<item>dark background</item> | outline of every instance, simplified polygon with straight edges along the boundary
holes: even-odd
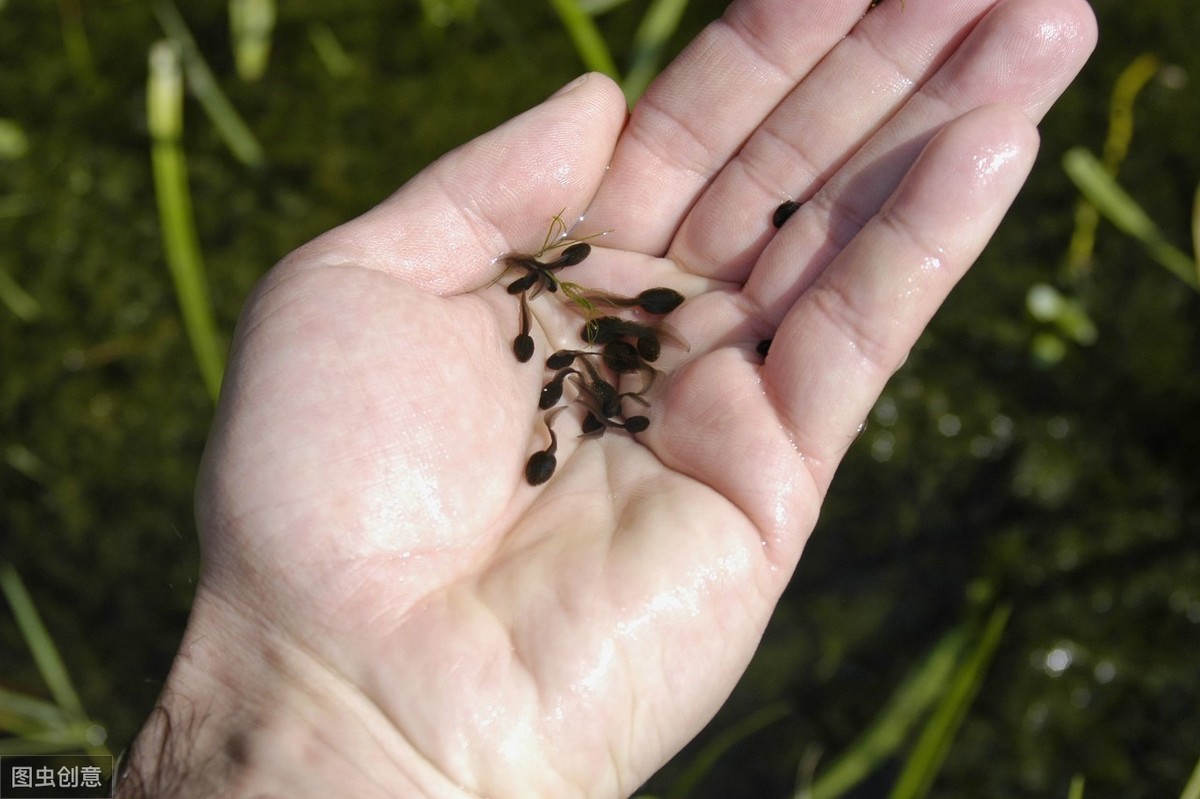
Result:
[[[933,790],[935,796],[1065,796],[1072,774],[1084,774],[1090,797],[1177,797],[1200,754],[1200,581],[1198,459],[1200,452],[1200,296],[1151,260],[1136,242],[1102,223],[1090,269],[1062,270],[1078,196],[1059,165],[1067,147],[1102,149],[1112,83],[1137,54],[1155,52],[1168,67],[1138,98],[1135,137],[1120,180],[1176,245],[1190,252],[1190,215],[1199,172],[1200,11],[1192,0],[1095,0],[1102,42],[1085,71],[1042,126],[1043,146],[1032,180],[998,235],[888,389],[837,478],[819,527],[750,670],[697,747],[757,709],[782,699],[790,714],[722,759],[696,796],[791,797],[800,761],[817,750],[836,755],[866,728],[904,675],[945,632],[978,611],[980,594],[1012,603],[1012,615],[994,663]],[[0,305],[0,562],[12,562],[28,585],[92,715],[107,728],[114,753],[126,747],[157,696],[182,632],[198,568],[191,489],[212,410],[181,323],[161,244],[150,172],[145,97],[147,51],[163,35],[146,2],[0,2],[0,116],[18,123],[29,149],[0,160],[0,268],[39,303],[40,315],[27,321]],[[287,251],[376,203],[436,156],[541,100],[583,68],[548,4],[481,0],[474,13],[443,28],[428,23],[413,2],[281,2],[269,70],[259,83],[240,82],[232,65],[226,3],[207,0],[180,8],[220,82],[265,149],[268,166],[256,173],[234,160],[195,101],[187,102],[185,144],[200,237],[220,328],[227,337],[250,286]],[[1096,340],[1082,344],[1029,314],[1026,294],[1037,284],[1053,285],[1093,320]],[[37,695],[46,691],[6,607],[0,611],[0,687]],[[353,61],[348,76],[330,75],[310,43],[314,26],[328,26]],[[614,53],[624,53],[645,5],[637,0],[601,18]],[[677,49],[726,4],[693,1],[672,44]],[[63,20],[77,12],[87,35],[87,57],[68,57]],[[665,794],[694,756],[692,746],[646,788]],[[896,767],[887,766],[855,795],[883,795]]]

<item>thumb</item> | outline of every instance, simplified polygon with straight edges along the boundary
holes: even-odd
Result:
[[[350,262],[392,274],[420,289],[445,296],[476,288],[494,277],[493,259],[505,251],[534,248],[541,242],[549,219],[565,209],[567,222],[582,213],[598,189],[628,114],[621,90],[603,74],[590,73],[572,81],[542,103],[442,156],[376,207],[316,239],[301,250],[304,262],[334,265]]]

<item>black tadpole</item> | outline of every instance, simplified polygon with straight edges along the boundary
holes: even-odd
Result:
[[[581,437],[587,438],[601,434],[606,428],[605,424],[595,413],[589,412],[582,422],[581,429]]]
[[[514,354],[520,363],[524,363],[529,361],[534,353],[535,345],[532,337],[526,334],[522,334],[517,336],[514,340],[513,345]]]
[[[606,366],[617,374],[624,374],[637,372],[642,366],[642,359],[637,349],[626,340],[609,341],[602,350],[602,357]]]
[[[558,370],[551,380],[546,383],[542,388],[539,400],[539,408],[545,410],[553,407],[562,397],[565,378],[571,374],[580,374],[574,369],[567,366]]]
[[[790,200],[783,203],[776,208],[772,217],[772,222],[775,228],[780,229],[788,219],[801,207],[801,203],[793,200]]]
[[[577,379],[581,390],[579,398],[590,410],[604,417],[613,417],[620,414],[620,405],[621,395],[616,387],[604,378],[587,357],[579,357],[577,362],[583,366],[585,374],[577,374]]]
[[[637,305],[647,312],[658,315],[666,314],[676,309],[684,300],[683,295],[673,289],[662,287],[657,287],[643,291],[637,295]]]
[[[630,433],[637,433],[645,431],[649,425],[649,421],[648,417],[641,415],[626,417],[623,425],[625,430]]]
[[[591,251],[591,245],[585,242],[578,242],[565,248],[558,258],[544,266],[548,269],[554,269],[578,264],[588,257]]]
[[[636,338],[636,349],[638,354],[645,360],[649,362],[654,362],[659,358],[661,351],[661,344],[657,335],[649,332]]]
[[[525,470],[525,476],[529,485],[536,486],[548,481],[555,471],[556,463],[557,438],[552,426],[553,420],[562,409],[561,407],[545,413],[544,420],[550,436],[550,444],[546,449],[536,452],[528,458]]]
[[[622,308],[637,307],[648,313],[656,315],[664,315],[674,310],[684,302],[684,296],[673,289],[662,287],[654,287],[643,291],[634,297],[622,296],[606,292],[589,291],[582,294],[582,299],[592,305]]]
[[[573,363],[579,351],[563,349],[557,351],[547,358],[546,363],[546,367],[552,369],[561,369]]]
[[[535,347],[533,339],[529,334],[530,327],[529,312],[527,301],[523,292],[520,296],[520,331],[513,341],[513,352],[519,362],[524,363],[530,360],[534,352]]]
[[[556,459],[553,453],[545,451],[539,451],[530,456],[526,465],[525,476],[529,485],[536,486],[546,482],[553,474],[556,468]]]
[[[536,271],[532,271],[524,276],[515,280],[507,287],[506,291],[511,295],[521,294],[534,286],[541,275]]]

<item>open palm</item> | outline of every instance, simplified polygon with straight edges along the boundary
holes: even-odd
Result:
[[[738,0],[655,82],[628,121],[619,89],[597,74],[437,162],[377,208],[288,256],[258,287],[241,320],[197,499],[205,560],[196,619],[216,605],[285,664],[279,669],[372,731],[379,757],[428,794],[626,796],[701,728],[733,688],[799,558],[835,468],[878,394],[946,294],[978,254],[1026,176],[1036,150],[1035,122],[1078,70],[1095,37],[1083,0],[889,0],[859,21],[863,4],[834,0]],[[511,352],[519,305],[495,280],[505,251],[537,251],[552,216],[565,207],[574,237],[598,233],[591,257],[562,276],[583,285],[625,294],[668,285],[688,298],[670,318],[691,349],[665,346],[644,432],[578,439],[581,413],[571,409],[556,419],[558,469],[536,488],[524,480],[525,459],[550,442],[536,402],[550,351],[579,345],[580,316],[546,293],[532,303],[537,356],[522,365]],[[772,211],[787,198],[804,204],[780,230],[772,226]],[[755,345],[768,337],[774,342],[764,362]]]

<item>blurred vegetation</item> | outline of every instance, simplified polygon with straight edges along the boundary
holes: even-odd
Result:
[[[1093,1],[1102,26],[1099,53],[1045,122],[1038,169],[997,237],[888,388],[836,480],[819,528],[746,676],[713,724],[644,788],[653,796],[818,797],[836,780],[840,795],[1163,797],[1200,794],[1200,686],[1200,494],[1195,463],[1200,447],[1200,296],[1181,269],[1196,257],[1200,108],[1200,20],[1192,0]],[[418,3],[202,1],[172,6],[0,1],[0,353],[0,555],[8,603],[0,614],[0,722],[33,718],[92,747],[123,749],[155,700],[181,635],[198,567],[190,494],[212,407],[205,347],[221,356],[246,292],[274,261],[322,231],[368,208],[441,153],[536,103],[591,63],[621,75],[629,96],[725,2],[422,0]],[[150,49],[161,41],[188,77],[181,136],[150,127],[147,114]],[[173,181],[191,202],[159,216],[165,186]],[[172,255],[170,216],[183,248]]]

